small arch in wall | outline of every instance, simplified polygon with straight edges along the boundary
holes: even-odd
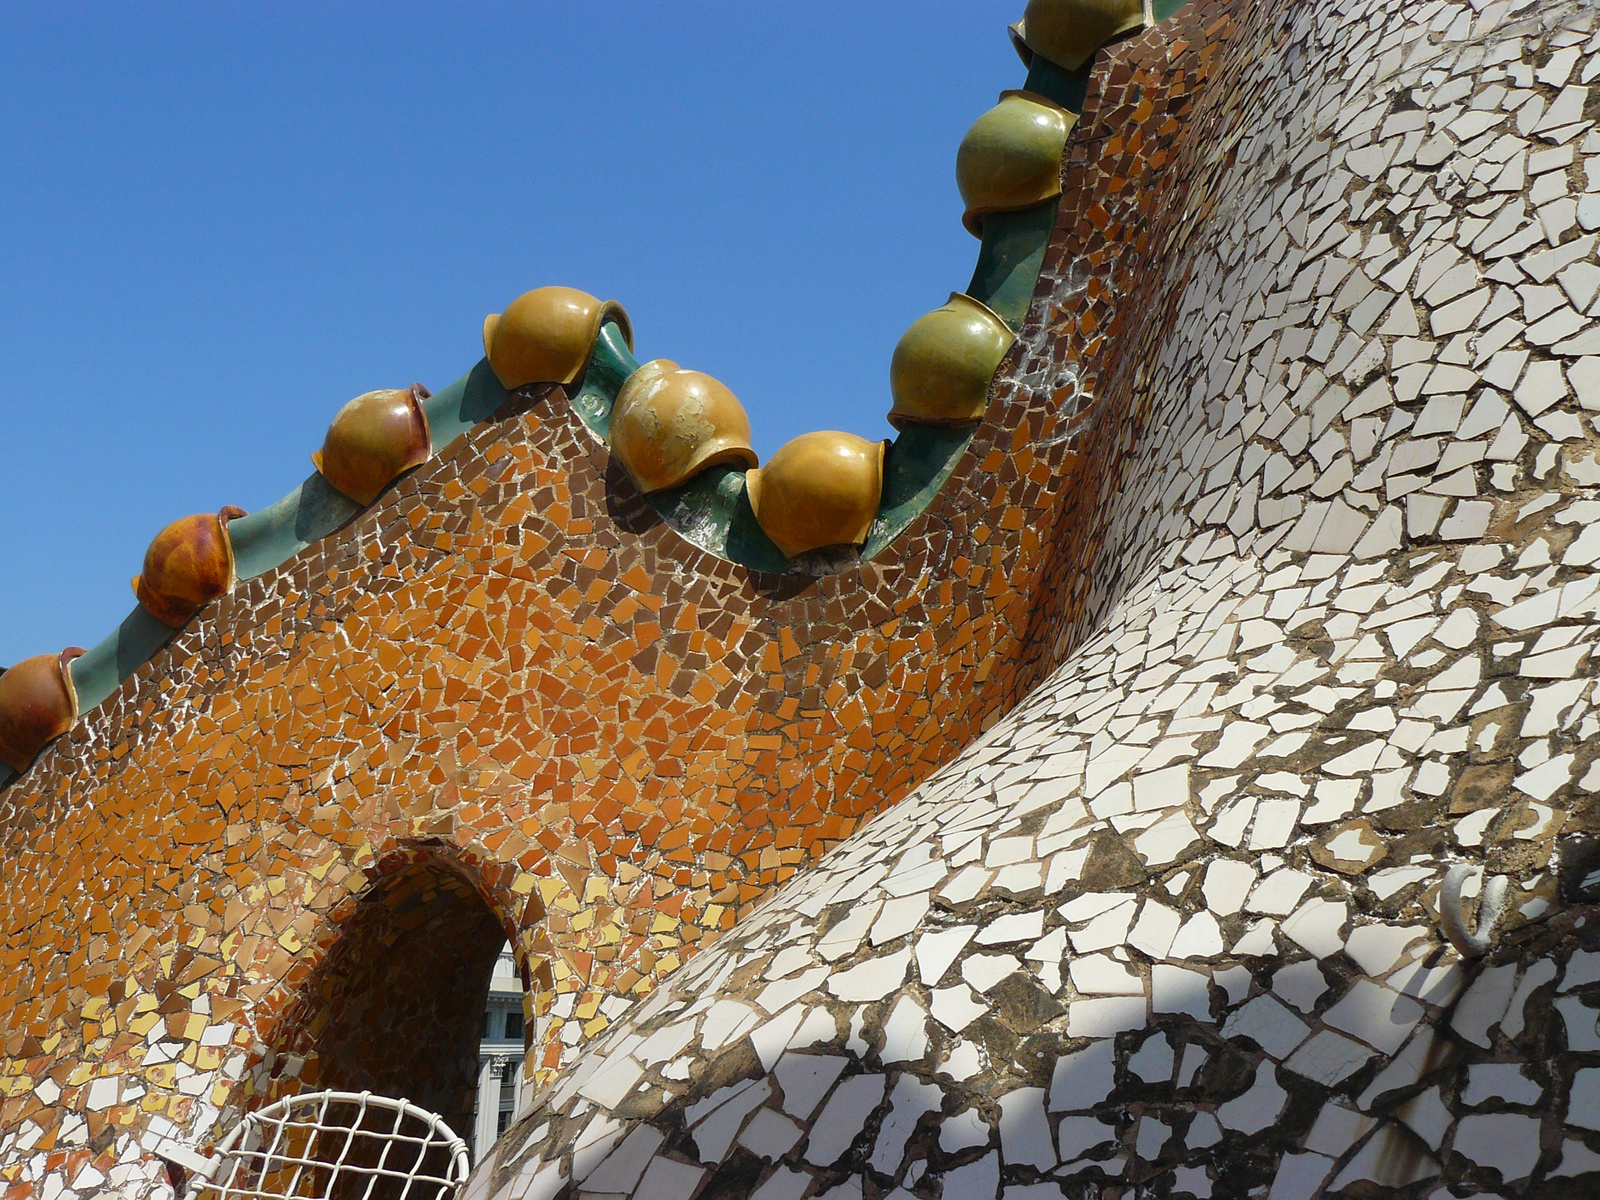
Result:
[[[496,961],[509,937],[525,987],[530,979],[514,932],[498,912],[479,872],[451,847],[440,844],[410,845],[383,860],[337,925],[332,945],[310,972],[282,1016],[270,1061],[273,1080],[259,1104],[289,1093],[311,1089],[364,1090],[410,1101],[439,1114],[461,1136],[470,1134],[477,1079],[479,1041],[486,997]]]

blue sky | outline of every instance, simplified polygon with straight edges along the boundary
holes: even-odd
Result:
[[[722,378],[747,406],[762,456],[808,428],[886,436],[888,358],[901,331],[968,281],[978,245],[961,227],[953,154],[968,125],[1025,75],[1004,34],[1022,0],[893,0],[879,4],[615,3],[53,5],[21,0],[0,7],[0,327],[8,517],[0,574],[0,663],[101,639],[133,605],[129,582],[152,535],[171,519],[233,503],[252,510],[278,499],[309,472],[309,457],[341,403],[370,388],[448,384],[481,356],[481,319],[527,288],[558,282],[621,301],[633,317],[640,358],[667,357]]]

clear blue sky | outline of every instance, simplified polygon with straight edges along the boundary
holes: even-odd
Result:
[[[301,480],[332,416],[346,399],[371,388],[448,384],[480,357],[482,316],[535,285],[565,283],[623,303],[633,317],[640,358],[667,357],[722,378],[749,409],[763,456],[806,429],[835,428],[884,437],[889,354],[907,324],[967,284],[978,243],[962,230],[952,160],[968,124],[1025,75],[1004,34],[1022,0],[892,0],[880,3],[340,4],[50,4],[23,0],[0,6],[0,338],[6,518],[0,569],[0,663],[102,638],[133,605],[129,584],[151,536],[172,518],[233,503],[251,510],[276,500]]]

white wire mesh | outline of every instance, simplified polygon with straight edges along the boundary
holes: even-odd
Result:
[[[449,1200],[468,1174],[467,1146],[439,1116],[408,1102],[362,1093],[327,1091],[293,1096],[245,1117],[217,1147],[217,1168],[208,1180],[195,1180],[201,1193],[211,1192],[225,1200]]]

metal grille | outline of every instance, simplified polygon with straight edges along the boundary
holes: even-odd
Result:
[[[448,1200],[469,1174],[467,1146],[440,1117],[409,1102],[361,1093],[327,1091],[293,1096],[245,1117],[217,1147],[216,1167],[207,1179],[196,1180],[199,1191],[227,1200]]]

